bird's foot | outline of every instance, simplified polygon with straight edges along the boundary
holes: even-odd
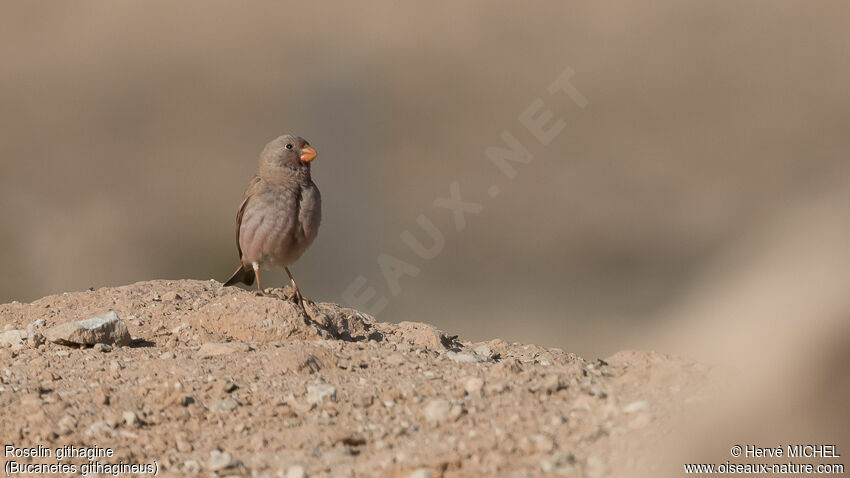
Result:
[[[295,288],[292,298],[293,302],[301,308],[304,309],[304,300],[300,292],[296,289]]]

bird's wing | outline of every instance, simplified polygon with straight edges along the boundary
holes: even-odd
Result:
[[[236,242],[240,260],[242,257],[242,252],[240,244],[240,232],[243,215],[247,204],[257,188],[261,180],[259,176],[255,176],[251,180],[244,194],[243,199],[238,211],[236,218]]]

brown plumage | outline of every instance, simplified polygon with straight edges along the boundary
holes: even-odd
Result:
[[[236,217],[237,248],[240,256],[240,266],[233,275],[224,285],[229,286],[241,282],[247,285],[252,285],[256,277],[258,290],[262,293],[258,270],[276,267],[284,267],[292,282],[296,301],[303,307],[301,295],[288,266],[295,262],[316,238],[321,220],[321,199],[319,190],[311,179],[310,163],[316,156],[315,150],[301,137],[285,134],[268,143],[260,155],[258,173],[249,183]]]

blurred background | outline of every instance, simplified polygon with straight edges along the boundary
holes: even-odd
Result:
[[[161,278],[227,279],[237,264],[233,218],[264,143],[285,132],[301,134],[320,152],[312,173],[324,196],[324,221],[317,241],[293,269],[302,289],[313,300],[348,302],[343,294],[359,276],[386,303],[378,319],[430,322],[467,340],[503,339],[558,347],[592,358],[634,348],[673,352],[737,372],[741,386],[725,387],[714,411],[702,413],[699,438],[689,422],[667,437],[680,448],[673,458],[722,462],[731,440],[768,445],[846,441],[850,342],[850,68],[847,2],[467,2],[446,4],[378,2],[311,5],[221,2],[4,2],[0,25],[0,301],[30,301],[47,294]],[[508,180],[483,154],[488,147],[501,145],[504,130],[514,135],[535,158]],[[550,143],[542,145],[518,119],[537,98],[565,128]],[[445,244],[435,258],[422,260],[401,240],[404,230],[430,244],[416,218],[426,215],[444,236]],[[483,205],[457,233],[450,210],[433,206],[456,181],[464,200]],[[385,253],[419,272],[401,277],[395,296],[376,260]],[[575,72],[570,83],[588,100],[585,107],[547,89],[567,68]],[[287,283],[280,271],[265,280],[266,285]]]
[[[324,219],[319,239],[293,269],[306,295],[315,300],[343,301],[344,291],[361,275],[387,303],[379,319],[427,321],[470,340],[502,339],[556,346],[595,358],[636,346],[697,353],[689,324],[753,323],[734,312],[780,299],[819,302],[824,289],[835,289],[832,317],[849,318],[843,305],[850,272],[841,266],[850,245],[850,229],[835,222],[849,216],[850,76],[847,2],[651,2],[468,3],[445,5],[394,3],[244,6],[238,2],[5,2],[0,23],[0,264],[0,301],[30,301],[47,294],[161,278],[227,279],[237,263],[234,233],[235,212],[264,143],[285,132],[301,134],[319,150],[312,173],[324,196]],[[510,131],[535,157],[508,180],[484,155],[485,148],[502,145],[501,132]],[[537,97],[566,127],[549,145],[542,145],[518,119]],[[406,229],[428,245],[427,235],[415,221],[423,213],[444,234],[445,246],[435,259],[420,260],[400,238]],[[466,215],[466,229],[457,233],[450,210],[433,206],[456,180],[464,200],[483,204],[481,213]],[[832,275],[785,281],[767,295],[747,294],[777,277],[798,277],[797,266],[813,250],[822,255]],[[416,277],[402,276],[394,296],[376,259],[385,253],[420,269]],[[589,102],[585,108],[546,89],[567,67],[575,72],[571,82]],[[286,284],[283,272],[271,274],[264,284]],[[486,193],[492,184],[501,188],[496,199]],[[792,234],[794,247],[780,246]]]

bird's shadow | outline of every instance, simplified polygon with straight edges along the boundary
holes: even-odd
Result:
[[[155,347],[156,343],[146,339],[139,338],[131,340],[129,347],[132,348],[140,348]]]

